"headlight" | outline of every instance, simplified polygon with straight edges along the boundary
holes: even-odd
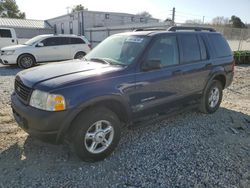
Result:
[[[4,55],[11,55],[16,51],[14,50],[8,50],[6,51],[2,51],[1,54]]]
[[[38,90],[34,90],[32,93],[30,101],[30,106],[32,106],[36,108],[48,111],[59,111],[64,110],[66,109],[66,105],[64,97],[61,95],[56,94],[52,94]]]

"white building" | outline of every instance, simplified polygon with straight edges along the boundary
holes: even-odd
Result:
[[[58,34],[71,34],[84,35],[84,31],[89,28],[102,27],[108,27],[115,26],[132,24],[141,23],[154,23],[159,22],[159,20],[154,18],[148,18],[137,15],[125,13],[106,12],[92,11],[85,10],[83,11],[77,12],[61,16],[47,20],[48,23],[54,28],[54,32]]]

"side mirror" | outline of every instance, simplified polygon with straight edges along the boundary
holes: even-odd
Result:
[[[161,69],[161,60],[157,59],[150,59],[152,60],[148,60],[143,63],[142,69],[143,71],[147,71]]]
[[[44,47],[44,44],[40,42],[35,46],[38,47]]]

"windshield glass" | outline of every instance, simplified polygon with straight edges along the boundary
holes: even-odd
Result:
[[[113,64],[117,64],[128,65],[133,63],[143,50],[149,40],[146,36],[142,36],[120,35],[115,35],[106,39],[96,47],[88,54],[85,57],[86,60],[92,60],[94,61],[98,59],[101,59],[108,62]]]
[[[45,37],[43,36],[37,36],[29,40],[24,43],[26,45],[30,45],[31,46],[39,41]]]

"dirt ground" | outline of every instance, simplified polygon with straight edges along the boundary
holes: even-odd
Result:
[[[12,115],[10,105],[10,95],[13,90],[14,75],[21,70],[15,67],[0,66],[0,187],[235,187],[250,188],[250,65],[241,65],[236,67],[234,80],[231,86],[224,90],[223,101],[219,110],[211,115],[205,115],[195,111],[182,114],[167,119],[156,125],[136,130],[125,130],[121,142],[113,155],[104,161],[93,164],[81,162],[70,150],[67,145],[52,145],[38,141],[29,136],[17,126]]]

